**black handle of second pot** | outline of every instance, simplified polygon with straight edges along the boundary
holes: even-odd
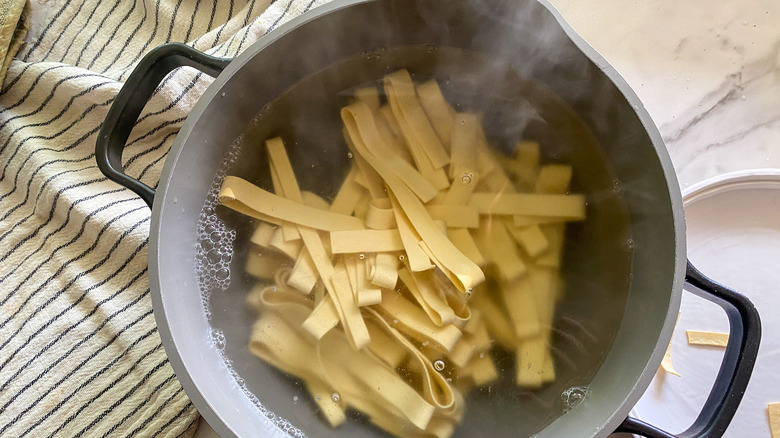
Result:
[[[650,438],[706,438],[720,437],[724,434],[734,415],[742,399],[754,367],[758,352],[761,335],[761,326],[759,314],[753,304],[743,295],[708,278],[699,271],[688,261],[685,281],[693,288],[692,292],[701,297],[720,305],[725,311],[728,317],[730,326],[730,336],[716,381],[699,415],[690,428],[678,435],[671,434],[640,420],[629,417],[619,426],[616,432],[632,433]]]
[[[142,110],[166,75],[178,67],[188,66],[193,67],[213,77],[217,77],[232,59],[213,57],[180,43],[168,43],[151,50],[139,63],[130,75],[115,99],[101,128],[96,144],[96,159],[99,169],[110,179],[130,189],[141,197],[151,208],[156,190],[138,180],[125,174],[122,164],[122,153],[131,132]]]

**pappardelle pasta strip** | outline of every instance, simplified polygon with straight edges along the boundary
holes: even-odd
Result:
[[[445,99],[438,84],[435,80],[430,80],[417,86],[416,89],[420,102],[434,129],[441,140],[445,150],[449,151],[452,137],[452,128],[454,121],[455,112]]]
[[[417,366],[413,370],[419,374],[423,383],[423,392],[425,399],[439,410],[447,410],[448,414],[462,409],[463,398],[457,392],[435,368],[430,360],[413,344],[378,313],[372,309],[367,309],[367,313],[371,321],[375,323],[407,349],[408,353],[413,359],[411,363]]]
[[[272,235],[269,243],[271,248],[275,249],[285,254],[294,259],[298,257],[303,246],[301,240],[293,240],[287,241],[284,237],[284,226],[276,228]]]
[[[401,208],[397,200],[391,195],[391,201],[394,207],[393,209],[400,235],[410,267],[413,272],[418,272],[432,269],[435,267],[426,253],[420,248],[419,243],[421,239],[419,235],[414,229],[408,218]]]
[[[386,198],[387,196],[384,184],[382,180],[375,170],[357,153],[351,138],[345,127],[341,132],[349,149],[353,155],[353,159],[357,165],[358,171],[355,181],[363,185],[368,191],[371,199],[377,199]]]
[[[525,339],[539,334],[541,329],[540,317],[535,300],[533,289],[533,285],[528,276],[501,286],[501,296],[506,309],[511,319],[515,334],[520,339]]]
[[[336,369],[343,367],[356,379],[370,389],[372,395],[396,409],[402,416],[419,429],[425,430],[436,408],[426,401],[409,385],[400,378],[395,372],[380,361],[374,360],[366,354],[350,349],[346,343],[338,341],[339,333],[334,331],[324,337],[319,344],[320,351],[328,351],[327,357],[334,359],[331,367],[327,369],[329,374]]]
[[[226,175],[219,196],[220,203],[243,214],[269,222],[277,222],[286,221],[324,231],[353,230],[365,229],[364,221],[358,218],[324,211],[270,193],[240,178]]]
[[[295,224],[288,222],[282,222],[282,228],[284,241],[293,241],[301,239]],[[286,195],[280,181],[280,178],[276,170],[272,167],[270,170],[275,193],[290,199],[290,197]],[[282,141],[278,138],[268,140],[268,142]]]
[[[515,149],[513,157],[505,161],[507,170],[521,188],[527,190],[532,190],[537,180],[537,176],[539,171],[540,153],[540,146],[538,142],[534,141],[521,141],[516,143]]]
[[[478,172],[465,169],[456,170],[454,179],[450,187],[439,203],[439,204],[450,205],[468,205],[471,195],[479,183],[480,177]]]
[[[454,325],[450,324],[440,327],[434,324],[423,310],[412,303],[395,291],[383,290],[383,295],[381,303],[378,307],[384,311],[394,321],[398,321],[397,326],[407,335],[422,342],[428,340],[436,343],[449,352],[462,334]]]
[[[489,265],[495,266],[502,280],[509,282],[513,281],[521,277],[526,271],[526,265],[523,261],[513,240],[506,229],[502,221],[498,220],[490,220],[485,218],[481,221],[485,222],[478,230],[476,240],[481,253],[484,255]]]
[[[473,237],[468,229],[464,228],[448,228],[447,233],[449,238],[460,251],[476,264],[481,267],[485,265],[486,261],[475,242]]]
[[[549,247],[550,243],[545,235],[539,226],[517,227],[505,221],[503,222],[515,240],[526,252],[530,257],[537,257],[545,251]]]
[[[354,211],[356,206],[365,192],[365,189],[358,184],[355,180],[359,172],[358,166],[352,166],[350,170],[335,197],[329,209],[332,212],[350,216]]]
[[[371,229],[376,229],[376,230],[396,228],[396,222],[392,204],[389,198],[384,198],[380,199],[375,199],[370,202],[366,218],[366,226]]]
[[[409,163],[396,154],[391,146],[392,140],[382,135],[377,127],[377,124],[372,114],[371,122],[362,126],[361,134],[364,146],[374,155],[383,160],[386,164],[423,202],[427,202],[434,198],[438,193],[438,189],[431,184],[423,174],[422,174]],[[352,138],[353,144],[357,139]],[[366,106],[360,107],[369,110]]]
[[[333,301],[330,295],[325,294],[320,302],[316,306],[312,312],[302,324],[301,327],[316,339],[321,339],[324,335],[338,324],[340,320],[339,314]]]
[[[443,204],[441,205],[427,205],[426,209],[433,220],[441,220],[445,222],[447,227],[460,228],[478,228],[480,223],[479,213],[474,209],[468,206],[462,205],[449,205]]]
[[[585,219],[585,198],[581,195],[564,195],[517,193],[489,193],[479,192],[472,194],[469,205],[478,210],[480,214],[546,216],[565,218],[572,221]]]
[[[389,108],[392,113],[388,115],[386,109],[383,114],[390,124],[396,126],[409,150],[415,165],[421,174],[438,190],[442,190],[448,187],[450,182],[443,167],[436,167],[418,141],[410,138],[411,133],[411,129],[408,125],[406,119],[400,119],[395,116],[396,111],[399,111],[397,102],[388,96],[390,103]]]
[[[256,227],[253,233],[250,238],[250,242],[256,245],[266,248],[270,247],[270,242],[273,234],[277,227],[278,226],[265,222],[261,221]]]
[[[419,273],[413,273],[405,267],[398,271],[399,277],[407,287],[411,294],[417,301],[433,323],[440,327],[454,322],[455,318],[454,313],[445,300],[436,293],[430,286],[433,281],[427,281],[423,278],[418,282],[415,276],[433,275],[430,271]]]
[[[333,254],[357,253],[372,252],[377,251],[386,252],[399,251],[405,249],[398,229],[370,230],[359,230],[338,232],[330,232],[330,239]]]
[[[480,269],[457,249],[434,223],[424,206],[405,184],[386,166],[384,162],[373,155],[365,148],[362,142],[362,127],[373,125],[373,118],[367,107],[358,103],[342,109],[342,118],[353,141],[356,150],[382,177],[408,218],[413,227],[435,255],[443,267],[454,274],[458,288],[464,291],[484,281],[484,275]]]
[[[417,97],[414,85],[410,76],[406,70],[399,70],[384,77],[385,93],[399,125],[402,133],[411,147],[423,150],[435,168],[439,169],[449,164],[450,158],[430,123]]]
[[[364,87],[354,91],[355,98],[364,102],[374,111],[378,110],[380,106],[380,102],[379,93],[376,87]]]
[[[376,255],[376,261],[374,273],[370,276],[371,284],[386,289],[394,289],[396,286],[398,278],[398,257],[395,253],[381,252]]]
[[[449,178],[456,178],[456,171],[468,170],[477,171],[475,167],[477,162],[477,127],[479,124],[479,119],[475,114],[461,113],[457,113],[454,118],[451,137],[451,162],[449,168]]]
[[[348,340],[354,349],[362,349],[369,341],[368,333],[359,310],[354,300],[345,269],[342,267],[343,273],[334,268],[317,231],[311,228],[299,226],[299,230],[303,242],[310,254],[314,265],[323,281],[328,292],[332,297]],[[287,155],[283,143],[279,142],[265,142],[272,167],[277,170],[280,182],[287,196],[296,201],[303,201]]]
[[[316,268],[308,250],[303,249],[297,258],[288,282],[289,285],[299,291],[305,294],[309,294],[313,289],[318,279]]]
[[[356,272],[357,294],[357,305],[360,307],[377,304],[381,301],[381,290],[377,288],[374,288],[368,280],[365,265],[365,260],[357,260],[355,274]]]

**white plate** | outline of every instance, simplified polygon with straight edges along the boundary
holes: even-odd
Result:
[[[780,169],[765,169],[727,174],[693,186],[684,192],[689,259],[705,275],[748,296],[756,306],[762,319],[763,334],[754,372],[742,402],[724,437],[735,438],[770,438],[767,410],[767,403],[780,401]],[[659,371],[631,415],[672,433],[680,433],[693,423],[708,395],[717,374],[723,354],[723,348],[688,345],[685,330],[728,332],[728,321],[720,307],[690,293],[684,293],[679,318],[672,341],[673,365],[682,378]]]

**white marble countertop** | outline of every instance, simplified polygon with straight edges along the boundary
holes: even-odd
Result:
[[[669,151],[682,188],[718,175],[738,170],[765,168],[780,168],[780,3],[776,0],[752,0],[746,3],[726,0],[551,0],[573,27],[616,68],[637,93],[660,130]],[[213,436],[204,423],[198,434],[205,437]]]
[[[752,0],[744,3],[727,0],[689,0],[682,2],[671,0],[551,0],[575,30],[610,62],[636,92],[660,130],[672,158],[682,188],[714,176],[737,170],[760,168],[780,168],[780,3],[776,0]]]

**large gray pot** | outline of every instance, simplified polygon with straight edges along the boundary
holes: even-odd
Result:
[[[182,45],[166,45],[151,52],[131,75],[109,112],[97,144],[98,165],[108,177],[136,191],[152,208],[149,272],[155,314],[166,351],[183,387],[205,419],[222,436],[285,436],[281,429],[251,403],[223,363],[222,352],[213,347],[209,334],[219,315],[207,320],[198,291],[194,259],[198,217],[215,173],[233,140],[246,131],[262,108],[294,84],[336,62],[380,47],[417,46],[466,49],[509,65],[538,115],[563,139],[583,147],[558,151],[574,162],[577,188],[588,195],[588,221],[574,229],[574,242],[565,250],[569,288],[557,313],[581,320],[583,328],[600,336],[596,346],[606,351],[583,383],[589,385],[584,401],[546,426],[538,437],[598,437],[620,430],[655,437],[672,436],[626,415],[650,383],[668,345],[677,315],[685,279],[695,292],[722,305],[730,317],[731,335],[719,378],[697,422],[681,436],[721,436],[732,418],[748,382],[758,348],[760,325],[756,310],[743,296],[712,282],[686,263],[684,213],[673,168],[660,136],[645,109],[621,77],[570,28],[547,1],[488,2],[484,0],[335,0],[277,28],[233,60],[212,58]],[[124,144],[149,95],[168,72],[186,64],[216,77],[184,123],[166,161],[157,192],[122,172],[121,155]],[[312,412],[299,412],[288,406],[293,394],[285,380],[246,353],[247,319],[235,327],[235,357],[247,362],[234,364],[240,373],[248,372],[256,383],[252,389],[264,405],[313,436],[360,436],[370,432],[356,426],[334,431],[321,425]],[[458,436],[523,435],[521,429],[507,430],[505,420],[524,415],[524,406],[474,403]],[[343,74],[342,83],[357,83],[376,73],[368,70]],[[464,66],[485,75],[483,82],[495,80],[480,66]],[[539,396],[557,397],[562,388],[553,386]],[[427,61],[399,60],[425,69]],[[492,429],[472,420],[489,417]],[[311,159],[317,152],[297,151]],[[588,357],[576,357],[588,366]]]

